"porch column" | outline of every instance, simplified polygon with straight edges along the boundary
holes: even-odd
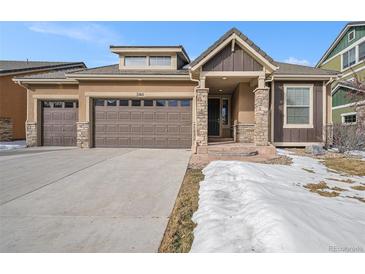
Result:
[[[259,77],[258,86],[254,91],[255,97],[255,120],[254,139],[255,145],[260,146],[264,146],[268,145],[269,137],[269,88],[265,86],[265,77]]]
[[[207,144],[208,146],[208,95],[209,89],[207,88],[198,88],[196,91],[196,140],[195,140],[197,148],[197,153],[200,154],[206,154],[208,151]]]

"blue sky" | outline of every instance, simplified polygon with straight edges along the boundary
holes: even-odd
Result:
[[[0,22],[0,60],[25,60],[64,61],[84,61],[88,67],[92,67],[118,63],[117,55],[111,54],[108,45],[183,45],[192,60],[196,57],[229,29],[233,27],[238,28],[274,59],[280,61],[310,65],[315,65],[325,51],[336,37],[346,23],[342,22]]]

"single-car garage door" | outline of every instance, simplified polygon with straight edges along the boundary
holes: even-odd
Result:
[[[75,101],[42,101],[42,144],[45,146],[76,146],[76,123],[78,119],[78,103]]]
[[[178,100],[158,99],[152,100],[102,99],[94,99],[94,124],[95,122],[94,133],[95,147],[134,147],[157,148],[190,148],[192,141],[192,103],[190,99],[182,100]]]

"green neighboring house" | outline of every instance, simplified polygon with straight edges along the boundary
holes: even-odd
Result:
[[[365,81],[365,21],[359,22],[351,22],[346,25],[322,57],[316,66],[318,68],[336,70],[341,72],[341,76],[332,83],[332,117],[333,123],[351,124],[357,122],[359,118],[358,112],[355,108],[354,104],[356,100],[354,97],[349,96],[349,93],[356,92],[356,86],[353,81],[356,73],[359,81]]]

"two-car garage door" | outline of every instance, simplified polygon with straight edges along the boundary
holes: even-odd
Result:
[[[190,148],[192,141],[192,105],[191,100],[148,99],[141,100],[133,99],[94,99],[94,147],[134,147],[157,148]]]

